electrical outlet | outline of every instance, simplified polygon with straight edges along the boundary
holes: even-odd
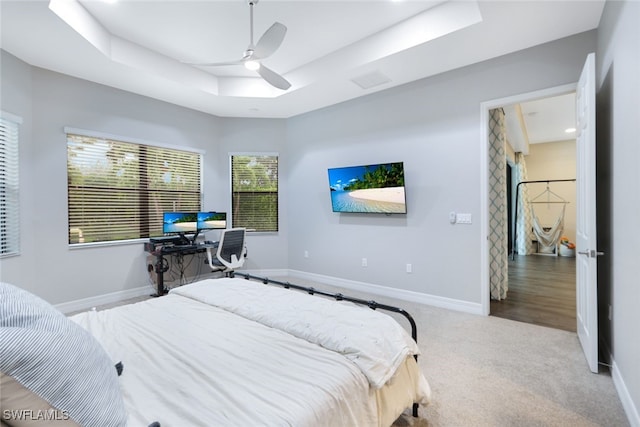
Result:
[[[362,267],[367,267],[368,264],[367,259],[368,258],[362,258],[362,259],[361,263]]]
[[[408,263],[406,265],[406,273],[412,273],[412,264]]]
[[[309,258],[309,253],[306,249],[304,252],[304,258]]]

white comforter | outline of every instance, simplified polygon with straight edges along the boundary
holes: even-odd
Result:
[[[201,301],[232,312],[243,317],[286,332],[312,343],[342,354],[356,364],[367,378],[373,387],[380,388],[389,380],[408,356],[420,354],[416,343],[396,321],[386,314],[345,301],[338,302],[320,297],[241,279],[222,278],[205,280],[185,287],[175,288],[171,292]]]
[[[253,294],[241,279],[217,280],[184,286],[163,297],[113,309],[76,315],[71,318],[88,330],[100,341],[114,361],[122,361],[125,370],[120,378],[130,427],[145,426],[154,421],[159,421],[163,427],[180,426],[376,426],[381,422],[376,397],[376,391],[355,361],[379,358],[375,349],[354,347],[345,343],[341,347],[351,360],[339,352],[327,350],[316,344],[314,340],[341,343],[339,338],[321,336],[309,342],[282,331],[195,299],[209,300],[208,292],[230,286],[243,297]],[[427,403],[428,386],[421,377],[415,399]],[[374,377],[380,382],[387,375],[388,361],[373,369]],[[298,318],[306,318],[309,308],[297,307]],[[299,294],[317,304],[322,298]],[[323,311],[322,318],[327,319],[338,314]],[[285,290],[287,296],[298,292]],[[227,305],[233,299],[226,294]],[[265,286],[253,283],[258,288]]]

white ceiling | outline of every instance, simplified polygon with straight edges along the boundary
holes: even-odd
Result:
[[[576,124],[576,101],[575,92],[566,94],[504,106],[507,140],[515,152],[529,153],[529,145],[572,140],[576,138],[575,128]]]
[[[564,141],[571,139],[575,139],[575,128],[576,124],[575,113],[576,109],[575,102],[575,93],[571,93],[566,95],[558,96],[527,102],[520,104],[524,125],[524,130],[527,134],[528,142],[531,144]]]
[[[546,42],[596,28],[604,5],[604,0],[532,1],[437,1],[415,0],[287,1],[261,0],[254,8],[255,41],[277,20],[288,27],[288,31],[281,47],[263,63],[293,83],[288,92],[272,88],[255,74],[240,67],[199,68],[183,62],[214,62],[240,59],[249,42],[249,7],[246,0],[144,1],[122,0],[113,4],[97,0],[52,0],[52,11],[47,0],[0,1],[1,47],[29,64],[223,117],[259,117],[286,118]],[[354,81],[383,82],[365,90]]]

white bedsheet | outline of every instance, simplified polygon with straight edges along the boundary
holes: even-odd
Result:
[[[408,356],[419,354],[418,346],[405,330],[391,317],[378,311],[346,301],[338,302],[320,297],[237,278],[207,279],[184,287],[174,288],[171,292],[192,298],[224,309],[249,319],[283,331],[333,351],[339,352],[352,361],[361,369],[373,387],[380,388],[388,381]]]
[[[125,370],[120,378],[130,427],[145,426],[154,421],[159,421],[163,427],[206,426],[377,426],[375,401],[366,379],[354,364],[340,355],[326,350],[285,333],[239,317],[226,311],[177,295],[169,295],[158,299],[99,312],[86,312],[71,318],[90,331],[103,345],[114,361],[122,361]]]
[[[81,313],[71,318],[92,333],[104,347],[114,362],[122,361],[125,370],[120,378],[130,427],[147,426],[154,421],[159,421],[163,427],[206,426],[290,426],[301,427],[332,426],[386,426],[405,398],[407,407],[411,405],[411,394],[416,402],[428,403],[429,386],[419,372],[403,379],[407,384],[400,393],[387,386],[379,390],[374,389],[358,366],[339,352],[331,351],[282,331],[242,317],[223,309],[172,292],[167,296],[103,311]],[[199,286],[188,285],[178,289],[187,290]],[[284,290],[292,295],[297,291]]]

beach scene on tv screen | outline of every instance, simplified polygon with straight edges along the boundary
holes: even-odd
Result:
[[[386,213],[406,213],[406,207],[403,162],[358,166],[328,169],[332,207],[334,212]]]

